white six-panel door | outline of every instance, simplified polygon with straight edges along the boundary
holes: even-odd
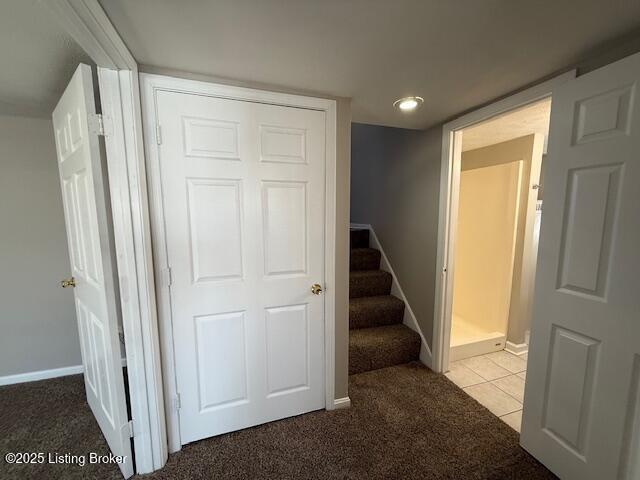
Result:
[[[159,90],[156,102],[160,136],[159,155],[167,251],[171,282],[170,289],[177,386],[180,400],[180,436],[183,443],[301,413],[324,408],[324,317],[322,296],[311,293],[312,284],[324,284],[325,112]]]
[[[640,55],[635,55],[568,82],[554,91],[551,120],[549,153],[545,171],[545,193],[522,429],[521,444],[562,479],[609,479],[638,480],[640,472],[640,247]]]
[[[53,121],[72,274],[75,284],[74,293],[81,346],[87,400],[113,454],[126,457],[119,465],[126,479],[134,473],[118,332],[118,314],[111,258],[106,199],[95,114],[95,104],[91,68],[86,65],[80,64],[53,113]]]

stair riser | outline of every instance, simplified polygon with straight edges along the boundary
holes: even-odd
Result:
[[[353,275],[350,279],[349,294],[349,298],[357,298],[369,296],[389,295],[391,289],[392,279],[390,275],[380,276],[374,276],[363,278],[354,278]]]
[[[350,257],[350,271],[374,270],[378,270],[380,266],[380,261],[381,255],[379,251],[373,250],[362,251],[356,250],[352,250]]]
[[[349,308],[349,329],[365,328],[396,324],[402,323],[404,315],[404,303],[395,304],[384,307],[374,306],[368,307],[352,303]]]
[[[420,347],[420,337],[405,342],[401,345],[389,345],[383,350],[372,346],[367,348],[356,348],[350,345],[349,360],[349,374],[355,374],[410,362],[419,359]]]
[[[369,229],[355,229],[350,231],[350,248],[365,248],[369,247]]]

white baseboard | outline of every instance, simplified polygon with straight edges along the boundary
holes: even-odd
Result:
[[[505,335],[495,331],[493,334],[489,334],[484,338],[467,343],[458,345],[452,344],[449,351],[449,363],[451,363],[463,359],[486,354],[503,350],[506,344],[505,339]]]
[[[424,338],[420,332],[421,338],[421,345],[419,357],[421,363],[422,363],[432,369],[432,359],[431,352]]]
[[[371,230],[372,228],[370,224],[351,223],[350,224],[350,228],[353,229],[364,229]]]
[[[349,397],[341,397],[343,398],[334,399],[334,409],[339,409],[348,408],[351,406],[351,402]]]
[[[64,367],[53,369],[29,372],[5,376],[0,377],[0,386],[23,383],[54,378],[78,374],[84,373],[83,365],[76,365],[74,366]],[[122,367],[126,367],[126,358],[121,358]]]
[[[351,223],[349,228],[358,229],[368,229],[370,233],[371,246],[379,250],[381,254],[381,269],[389,272],[392,277],[392,288],[391,293],[401,299],[405,304],[405,311],[403,324],[410,328],[420,335],[421,339],[421,345],[419,358],[422,363],[431,369],[432,365],[432,354],[415,316],[386,255],[378,238],[377,237],[373,228],[370,224],[363,224]]]
[[[23,383],[59,377],[83,373],[83,365],[76,365],[76,366],[72,366],[46,370],[37,371],[11,375],[0,377],[0,386]]]
[[[505,348],[506,351],[513,354],[518,355],[522,355],[528,352],[528,343],[516,344],[509,341],[506,341]]]

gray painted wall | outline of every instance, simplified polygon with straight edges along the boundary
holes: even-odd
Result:
[[[70,270],[52,124],[51,120],[45,119],[0,116],[0,273],[0,376],[50,369],[81,364],[81,356],[72,291],[60,289],[59,281],[69,276]]]
[[[394,270],[425,337],[431,349],[432,339],[438,221],[438,208],[442,131],[441,127],[423,131],[376,126],[353,123],[352,127],[351,152],[351,222],[371,224]]]

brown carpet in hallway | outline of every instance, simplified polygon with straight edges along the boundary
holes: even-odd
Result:
[[[142,479],[406,479],[551,479],[555,477],[518,446],[518,434],[443,376],[435,374],[417,362],[350,376],[350,392],[353,408],[331,412],[321,411],[201,441],[184,447],[182,451],[172,456],[164,469]],[[106,448],[84,399],[83,382],[79,376],[0,388],[0,451],[50,451],[82,453],[99,450],[106,452]],[[0,459],[0,478],[65,478],[120,478],[117,467],[35,466],[9,468]]]

